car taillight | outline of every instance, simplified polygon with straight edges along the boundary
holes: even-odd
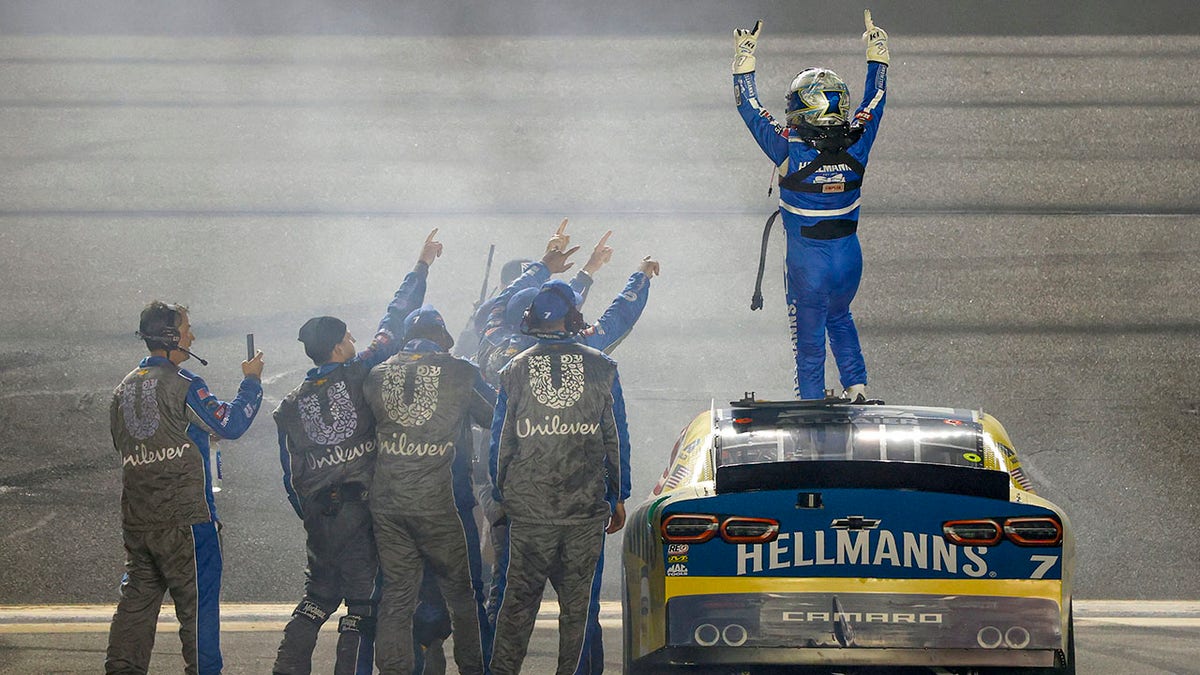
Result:
[[[667,543],[684,543],[697,544],[706,542],[718,535],[728,543],[741,544],[767,543],[775,540],[779,531],[779,524],[777,520],[764,518],[733,516],[721,518],[715,515],[703,514],[673,514],[664,519],[661,528],[662,539]]]
[[[955,544],[969,546],[990,546],[999,543],[1003,536],[1018,546],[1055,546],[1062,542],[1062,527],[1058,520],[1051,517],[1040,516],[1038,517],[1023,517],[948,521],[943,524],[943,532],[946,539]]]
[[[676,514],[667,517],[662,521],[661,532],[663,540],[668,543],[705,543],[718,533],[719,525],[717,516],[702,514]]]
[[[1062,540],[1062,526],[1056,519],[1045,517],[1022,517],[1006,519],[1004,526],[1004,531],[1009,540],[1019,545],[1028,546],[1047,546],[1056,545]]]
[[[1002,532],[1001,526],[996,521],[985,519],[967,520],[950,521],[943,524],[943,531],[946,538],[954,544],[966,546],[988,546],[996,544],[1001,540]]]
[[[726,519],[721,523],[720,530],[721,537],[727,542],[744,544],[757,543],[766,543],[772,541],[777,537],[779,530],[779,524],[777,520],[763,518],[741,517],[731,517]]]

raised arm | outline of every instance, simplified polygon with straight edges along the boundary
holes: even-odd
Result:
[[[241,383],[237,395],[233,400],[226,402],[220,400],[210,392],[203,380],[198,377],[193,379],[186,397],[186,404],[191,421],[199,423],[206,431],[226,439],[235,439],[240,437],[251,425],[259,409],[262,398],[262,388],[260,379],[261,367],[261,352],[255,357],[260,365],[258,374],[247,374]]]
[[[594,275],[612,259],[613,249],[606,243],[613,233],[610,229],[601,238],[593,250],[588,260],[577,274],[569,283],[573,290],[580,295],[585,303],[594,280]]]
[[[886,101],[886,84],[890,55],[888,44],[888,36],[884,30],[875,26],[869,10],[864,10],[866,29],[862,37],[866,44],[867,71],[863,98],[850,125],[863,129],[861,137],[849,151],[858,160],[865,163],[881,122]]]
[[[632,274],[622,292],[615,297],[601,317],[581,334],[586,345],[610,354],[631,331],[643,312],[648,301],[651,278],[659,273],[660,267],[658,262],[648,256],[639,264],[639,269]]]
[[[568,248],[570,237],[564,233],[567,222],[565,218],[552,238],[548,241],[546,250],[541,261],[530,264],[523,274],[481,308],[487,310],[487,315],[480,329],[481,340],[475,362],[482,365],[480,358],[491,345],[488,339],[507,338],[505,315],[508,303],[512,296],[525,289],[538,287],[550,279],[553,274],[564,272],[573,267],[574,263],[569,261],[570,256],[579,250],[578,246]]]
[[[434,228],[429,234],[424,242],[417,262],[411,272],[407,274],[388,307],[370,344],[358,354],[357,358],[363,361],[370,367],[381,363],[399,350],[403,345],[403,322],[410,313],[423,305],[426,291],[428,271],[434,260],[442,254],[442,244],[435,239],[438,229]]]
[[[735,88],[735,102],[740,115],[762,150],[777,165],[782,164],[788,157],[788,142],[783,133],[783,128],[759,102],[754,77],[756,62],[754,53],[763,22],[758,21],[753,29],[736,28],[734,32],[735,42],[735,56],[733,64],[733,76]]]

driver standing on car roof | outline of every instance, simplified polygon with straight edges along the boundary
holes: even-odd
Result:
[[[796,393],[802,399],[825,398],[826,333],[835,358],[846,399],[866,400],[867,373],[850,306],[861,280],[863,261],[857,230],[863,176],[884,109],[889,54],[887,33],[873,24],[869,10],[864,11],[867,70],[864,98],[852,118],[849,114],[849,89],[835,72],[818,66],[805,69],[794,78],[787,96],[786,126],[780,124],[759,104],[755,82],[755,48],[762,24],[761,20],[751,30],[736,28],[733,73],[737,109],[762,150],[778,167],[780,194],[779,207],[787,238],[787,301],[797,370]]]

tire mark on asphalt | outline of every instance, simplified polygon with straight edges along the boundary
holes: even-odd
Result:
[[[52,465],[20,473],[0,475],[0,495],[4,492],[6,488],[34,488],[52,480],[68,478],[96,471],[112,469],[118,458],[107,456],[103,458],[96,458],[89,461],[79,461]]]
[[[5,536],[5,540],[9,540],[34,532],[48,524],[57,517],[57,511],[52,511],[31,526],[23,529],[12,532]]]

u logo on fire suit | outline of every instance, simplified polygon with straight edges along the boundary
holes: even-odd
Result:
[[[407,364],[396,367],[387,367],[383,378],[382,395],[384,404],[389,416],[393,421],[405,426],[421,426],[431,418],[438,403],[438,392],[441,366]],[[406,382],[411,377],[411,398],[406,395]],[[416,371],[410,373],[410,368]]]
[[[561,354],[554,357],[545,355],[531,356],[529,360],[529,384],[535,399],[541,404],[554,409],[569,408],[577,403],[583,393],[585,382],[584,373],[583,356],[578,354]],[[552,359],[557,359],[561,369],[561,381],[558,387],[553,384]]]
[[[121,386],[120,403],[126,429],[136,440],[144,440],[154,435],[159,425],[160,420],[156,394],[158,379],[152,378],[140,382],[134,381]]]
[[[331,422],[326,422],[319,397],[319,392],[302,397],[297,402],[301,421],[307,436],[312,442],[322,445],[330,445],[339,443],[353,436],[357,429],[358,417],[345,382],[341,380],[324,391],[328,402],[328,415]]]

